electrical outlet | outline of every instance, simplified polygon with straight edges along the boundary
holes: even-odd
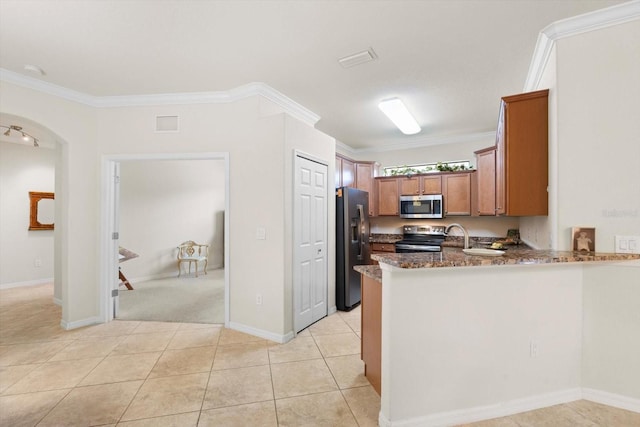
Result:
[[[534,340],[531,340],[530,343],[530,356],[531,358],[535,358],[538,357],[538,353],[539,349],[538,346],[538,342]]]
[[[614,253],[640,253],[640,236],[623,236],[615,235],[615,242]]]
[[[40,258],[36,258],[34,261],[34,266],[38,268],[41,267],[42,267],[42,260]]]
[[[262,305],[262,295],[260,294],[256,294],[256,304],[258,305]]]
[[[258,227],[256,230],[256,239],[259,240],[266,240],[266,229],[262,227]]]

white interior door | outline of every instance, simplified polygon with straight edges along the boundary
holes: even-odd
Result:
[[[328,188],[327,165],[320,163],[298,155],[295,159],[294,200],[294,264],[293,279],[294,325],[296,333],[327,315],[328,306],[327,241],[327,206]]]

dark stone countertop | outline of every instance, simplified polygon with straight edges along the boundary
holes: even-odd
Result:
[[[379,282],[382,282],[382,272],[381,268],[377,265],[356,265],[353,269],[362,274]]]
[[[375,243],[392,244],[398,241],[402,240],[403,236],[402,234],[370,234],[369,243]]]
[[[409,269],[419,268],[456,267],[489,266],[494,265],[518,265],[568,263],[636,260],[640,259],[640,254],[617,254],[611,253],[559,251],[545,250],[535,250],[527,248],[509,247],[502,256],[489,256],[467,255],[458,248],[443,247],[442,252],[417,253],[395,253],[373,254],[371,259],[397,267]]]

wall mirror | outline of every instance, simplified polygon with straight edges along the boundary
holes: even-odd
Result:
[[[29,192],[30,204],[30,217],[29,230],[50,230],[54,229],[54,193],[46,192]]]

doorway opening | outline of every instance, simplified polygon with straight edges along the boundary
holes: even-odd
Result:
[[[106,156],[103,163],[103,176],[104,202],[102,212],[105,241],[103,245],[104,282],[102,286],[103,312],[105,322],[114,319],[229,324],[228,218],[229,200],[229,165],[227,153],[178,154],[122,155]],[[199,262],[197,276],[194,265],[190,273],[184,264],[179,268],[177,260],[177,246],[189,240],[208,246],[208,268],[205,273],[205,263]],[[131,286],[123,287],[121,274],[125,274]]]

